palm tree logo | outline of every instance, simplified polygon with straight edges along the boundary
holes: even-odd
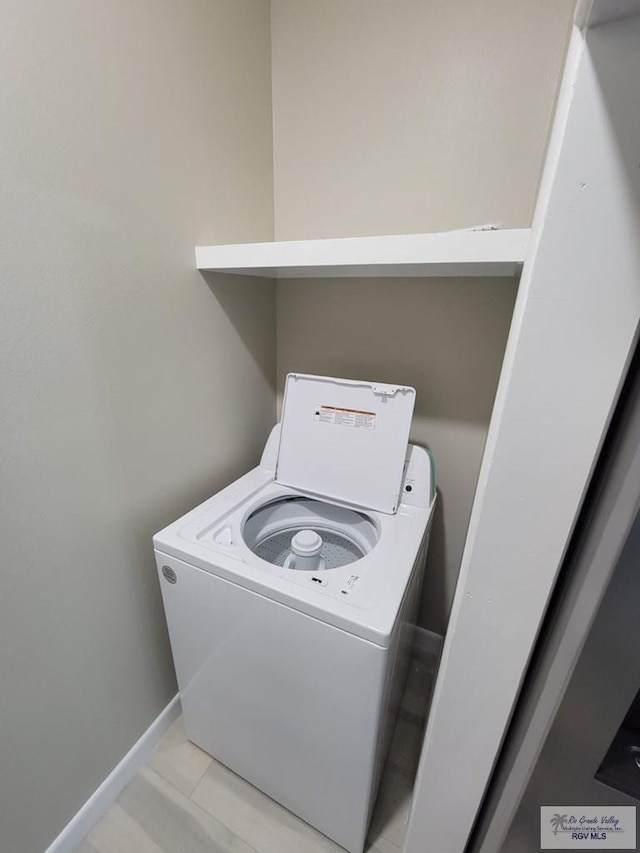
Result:
[[[560,829],[564,829],[564,821],[569,817],[565,814],[561,815],[557,813],[550,819],[550,823],[554,828],[554,835],[556,835]]]

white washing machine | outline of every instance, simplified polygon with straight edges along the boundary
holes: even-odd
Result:
[[[188,738],[214,757],[352,853],[361,853],[406,673],[435,498],[434,468],[427,450],[407,444],[416,391],[409,387],[295,374],[287,376],[281,423],[272,429],[259,466],[153,537],[157,563]]]

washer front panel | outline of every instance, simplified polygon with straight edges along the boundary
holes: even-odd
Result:
[[[349,850],[363,850],[381,735],[382,703],[391,655],[389,651],[172,557],[157,553],[158,568],[187,731],[190,739],[274,799]],[[175,573],[176,583],[166,583],[161,569],[166,565]]]

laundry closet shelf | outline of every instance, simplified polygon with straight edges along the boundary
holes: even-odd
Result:
[[[528,245],[530,229],[470,230],[419,234],[295,241],[233,244],[195,247],[197,269],[244,275],[274,278],[367,277],[515,276],[520,272]]]

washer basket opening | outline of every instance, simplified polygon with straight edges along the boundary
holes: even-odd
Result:
[[[372,519],[364,513],[317,500],[299,497],[293,497],[276,500],[254,510],[245,521],[243,528],[245,543],[258,557],[272,564],[296,571],[320,571],[338,568],[357,561],[370,552],[375,546],[379,537],[378,529]]]

